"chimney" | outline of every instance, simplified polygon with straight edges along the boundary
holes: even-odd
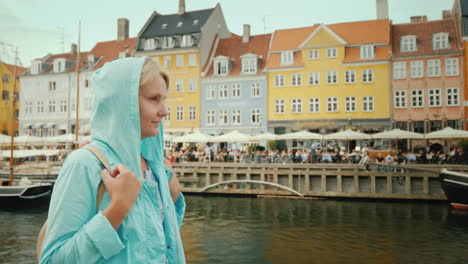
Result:
[[[388,19],[388,0],[376,0],[376,7],[377,19]]]
[[[442,19],[449,19],[451,18],[451,14],[450,10],[443,10],[442,13]]]
[[[178,15],[183,15],[185,12],[185,0],[179,0],[179,6]]]
[[[129,36],[129,20],[125,18],[119,18],[117,22],[117,40],[120,41],[127,39]]]
[[[77,45],[72,43],[71,46],[70,54],[73,55],[77,54]]]
[[[249,42],[250,36],[250,25],[248,24],[244,24],[243,27],[243,31],[242,42],[245,43]]]
[[[427,17],[426,15],[424,16],[411,16],[410,18],[410,22],[413,23],[423,22],[427,22]]]

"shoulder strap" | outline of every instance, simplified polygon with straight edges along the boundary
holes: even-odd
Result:
[[[89,145],[84,146],[83,148],[93,153],[104,166],[108,171],[110,174],[111,172],[111,168],[109,163],[102,152],[97,148],[94,146],[87,144]],[[101,181],[99,185],[96,200],[96,209],[97,211],[99,207],[106,189],[105,186],[102,181]]]

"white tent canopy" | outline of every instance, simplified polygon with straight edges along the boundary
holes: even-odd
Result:
[[[45,141],[48,142],[72,143],[75,141],[75,134],[64,134],[62,135],[50,137],[45,138]],[[79,136],[78,139],[79,142],[80,140],[81,136]]]
[[[468,131],[461,130],[457,130],[450,127],[449,127],[444,128],[444,129],[426,134],[425,137],[427,139],[441,139],[460,138],[468,138]]]
[[[203,143],[210,142],[210,141],[212,138],[212,136],[203,134],[204,133],[195,132],[197,133],[194,133],[178,137],[173,138],[172,141],[172,142],[181,143],[179,142],[198,143]]]
[[[325,136],[324,137],[325,140],[366,140],[371,139],[371,136],[367,134],[358,132],[349,129],[344,131],[330,134]]]
[[[417,133],[398,129],[394,129],[392,130],[374,134],[372,136],[373,139],[423,139],[425,135]]]
[[[247,135],[239,132],[239,131],[236,130],[231,132],[220,136],[215,137],[214,136],[210,142],[249,142],[250,138],[251,137]]]
[[[323,139],[323,135],[306,131],[307,130],[302,130],[302,131],[280,135],[278,137],[279,140],[289,140],[293,139],[298,140],[321,140]]]
[[[270,141],[277,140],[278,136],[278,135],[267,132],[267,133],[255,135],[250,137],[250,141],[254,141],[252,142],[259,141]]]
[[[1,135],[0,133],[0,144],[7,144],[8,142],[8,145],[11,141],[11,137],[6,135]]]
[[[171,141],[175,138],[177,137],[177,136],[169,134],[164,134],[163,137],[164,141]]]
[[[57,155],[59,154],[59,150],[16,150],[13,152],[14,158],[21,158],[39,156],[52,156]],[[12,153],[8,150],[4,151],[0,151],[0,157],[7,158],[9,158],[11,154]]]
[[[22,135],[24,136],[19,136],[14,138],[14,142],[18,144],[39,144],[44,143],[44,138],[40,137],[31,136],[27,135]]]

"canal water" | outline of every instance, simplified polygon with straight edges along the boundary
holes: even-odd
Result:
[[[446,203],[385,202],[320,200],[303,200],[268,198],[247,198],[204,196],[192,196],[186,195],[187,208],[182,233],[187,263],[340,263],[368,263],[377,264],[412,263],[468,263],[468,214],[453,211]],[[46,218],[47,207],[35,209],[0,209],[0,263],[35,263],[35,241],[37,233]]]

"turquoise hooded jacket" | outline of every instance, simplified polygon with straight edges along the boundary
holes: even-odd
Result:
[[[186,263],[179,230],[181,226],[185,210],[185,203],[183,195],[179,195],[178,200],[174,203],[171,197],[168,183],[173,174],[163,165],[163,130],[161,125],[160,135],[141,140],[138,94],[142,67],[146,57],[121,59],[108,63],[93,75],[93,87],[95,100],[91,122],[92,145],[96,146],[107,158],[113,169],[120,162],[137,175],[142,182],[142,188],[138,198],[130,212],[116,231],[101,212],[110,204],[109,192],[105,193],[99,208],[95,208],[98,187],[101,181],[100,173],[103,167],[95,156],[87,150],[81,149],[74,151],[66,158],[54,187],[49,210],[47,232],[44,240],[40,263]],[[158,180],[164,211],[163,220],[161,218],[157,193],[158,184],[142,178],[140,164],[140,153],[146,159]],[[157,225],[158,221],[163,221],[162,225]]]

